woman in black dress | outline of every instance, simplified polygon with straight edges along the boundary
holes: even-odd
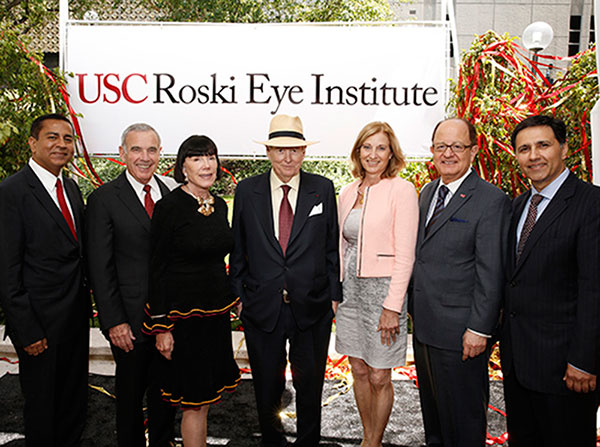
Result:
[[[190,136],[179,148],[175,169],[175,180],[184,184],[156,203],[153,215],[151,231],[150,291],[145,332],[156,335],[156,346],[163,356],[171,361],[169,374],[165,379],[162,393],[165,400],[184,409],[181,430],[185,447],[206,446],[208,409],[211,404],[220,400],[222,392],[234,389],[241,377],[233,356],[230,322],[230,309],[238,303],[232,294],[224,260],[225,256],[231,251],[233,239],[227,218],[227,206],[223,199],[211,195],[209,189],[221,173],[216,146],[207,136]]]

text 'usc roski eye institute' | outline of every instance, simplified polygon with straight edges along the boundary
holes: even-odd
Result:
[[[328,82],[327,76],[322,73],[311,73],[305,84],[283,85],[271,79],[268,73],[248,73],[241,79],[231,76],[223,76],[213,73],[195,83],[179,82],[174,75],[167,73],[154,73],[150,74],[136,73],[76,73],[79,98],[83,103],[90,104],[100,102],[111,104],[126,102],[137,104],[148,102],[159,104],[271,104],[273,108],[270,113],[275,114],[283,104],[300,104],[308,101],[311,105],[372,106],[416,106],[431,107],[438,103],[440,94],[436,87],[422,85],[418,82],[411,82],[406,85],[396,85],[391,81],[373,77],[361,83],[338,85]]]

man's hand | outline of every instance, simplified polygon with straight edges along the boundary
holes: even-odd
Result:
[[[565,375],[562,380],[566,382],[567,388],[572,391],[579,393],[586,393],[594,391],[596,388],[596,375],[590,374],[579,370],[568,364]]]
[[[44,338],[23,348],[28,355],[36,356],[42,353],[48,348],[47,340],[48,339]]]
[[[156,335],[156,348],[166,359],[171,360],[171,354],[173,350],[174,346],[174,340],[172,335],[169,331],[164,333],[160,333]]]
[[[476,334],[472,332],[467,329],[463,335],[463,351],[462,360],[464,361],[470,358],[474,358],[483,353],[487,345],[487,338]]]
[[[332,309],[335,316],[337,314],[338,304],[339,306],[339,301],[332,301]]]
[[[396,341],[396,336],[399,332],[399,320],[398,313],[389,309],[383,308],[382,311],[377,329],[378,332],[381,332],[381,343],[389,346]]]
[[[109,336],[112,344],[125,351],[125,352],[129,352],[134,349],[133,342],[135,338],[128,323],[122,323],[109,329]]]

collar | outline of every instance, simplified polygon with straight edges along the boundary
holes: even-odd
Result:
[[[59,178],[64,187],[64,180],[61,172],[58,177],[43,167],[39,164],[31,157],[28,163],[31,169],[32,169],[47,191],[52,191],[56,187],[56,183]]]
[[[555,179],[541,191],[537,191],[532,184],[531,193],[531,197],[535,194],[541,194],[545,199],[551,200],[567,178],[569,174],[569,170],[565,167],[565,168],[557,178]]]
[[[270,175],[270,187],[272,192],[276,190],[285,184],[289,185],[292,190],[298,191],[299,187],[300,179],[300,173],[296,174],[295,176],[291,178],[289,182],[285,183],[280,180],[278,176],[274,172],[271,168]]]
[[[441,178],[439,183],[438,190],[441,185],[445,185],[450,191],[453,196],[466,178],[473,172],[473,168],[471,166],[463,175],[463,176],[458,179],[447,184],[444,183]]]
[[[143,189],[145,185],[136,180],[129,172],[130,171],[126,170],[126,177],[138,196],[140,196],[144,193]],[[159,186],[156,180],[154,174],[148,183],[151,187],[151,190],[155,192],[160,196],[160,191]]]

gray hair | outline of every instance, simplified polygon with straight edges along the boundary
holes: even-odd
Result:
[[[128,126],[123,132],[121,136],[121,145],[126,153],[127,149],[126,144],[126,139],[128,135],[132,132],[145,132],[150,131],[154,132],[158,140],[158,146],[161,147],[161,139],[158,133],[153,127],[148,124],[144,123],[135,123]]]

